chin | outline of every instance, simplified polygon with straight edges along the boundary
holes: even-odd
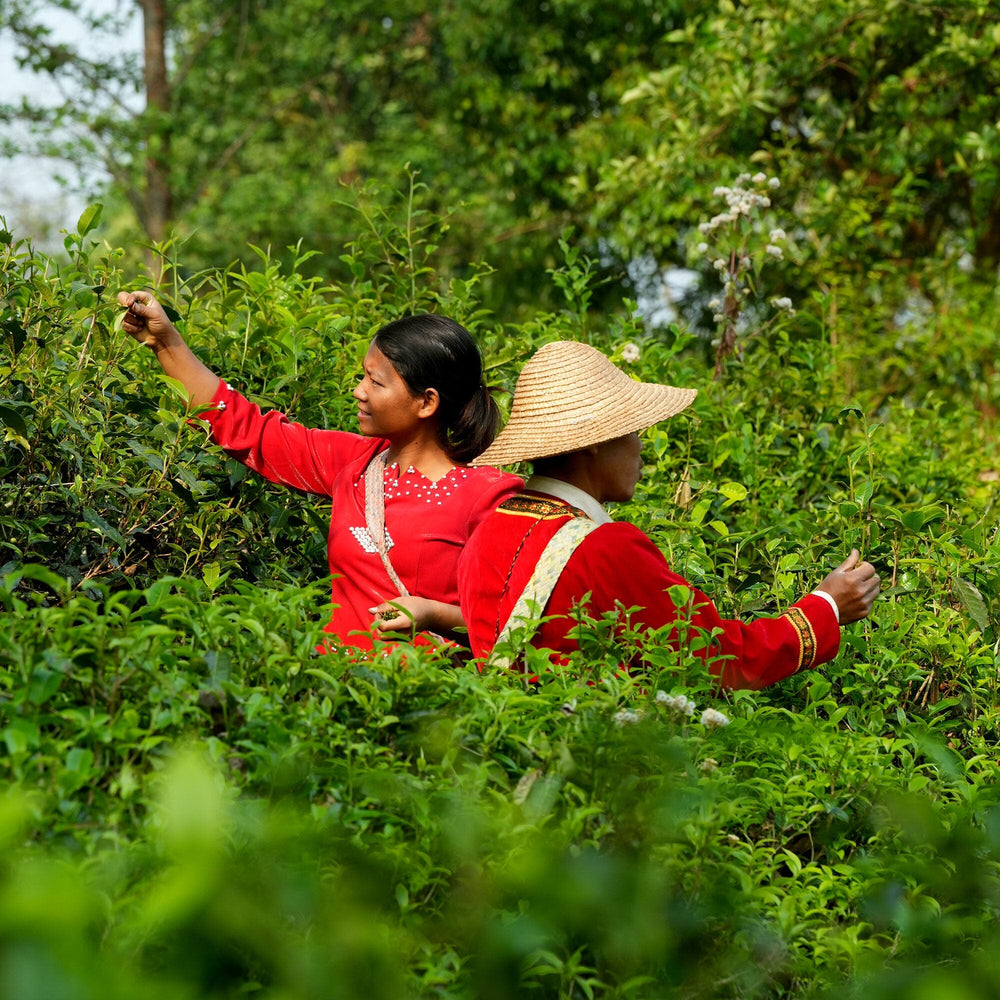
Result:
[[[630,501],[633,497],[635,492],[634,488],[626,491],[624,490],[606,498],[604,502],[623,503]]]

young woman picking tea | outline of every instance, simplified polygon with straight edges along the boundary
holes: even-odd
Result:
[[[362,376],[352,395],[357,403],[358,433],[304,427],[277,411],[263,412],[197,359],[154,296],[147,291],[119,292],[123,330],[152,350],[166,374],[182,383],[198,418],[207,422],[212,439],[230,455],[269,480],[330,499],[332,506],[328,545],[333,611],[325,630],[346,646],[370,648],[383,632],[401,630],[451,635],[464,624],[458,606],[457,557],[477,524],[524,484],[519,478],[488,467],[472,467],[467,464],[490,444],[498,430],[500,414],[484,383],[481,355],[470,333],[457,322],[438,315],[419,315],[396,320],[378,330],[365,355]]]

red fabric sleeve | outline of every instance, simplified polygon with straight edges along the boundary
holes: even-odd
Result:
[[[780,616],[759,618],[750,622],[722,618],[711,599],[671,570],[663,554],[642,531],[629,523],[617,522],[596,528],[574,552],[554,590],[546,614],[564,614],[590,592],[590,607],[595,614],[620,606],[642,608],[631,616],[632,625],[641,628],[658,628],[675,623],[686,612],[679,612],[666,591],[675,585],[689,588],[693,605],[691,623],[706,631],[721,630],[704,656],[727,658],[710,665],[724,687],[759,689],[833,658],[839,649],[839,626],[828,602],[809,594]],[[543,625],[538,645],[546,645],[546,631],[558,625],[553,622]]]
[[[278,411],[265,412],[221,380],[209,408],[198,416],[209,424],[212,439],[234,458],[269,480],[310,493],[331,497],[335,478],[347,463],[364,455],[366,461],[386,444],[383,440],[342,431],[313,429],[294,422]]]

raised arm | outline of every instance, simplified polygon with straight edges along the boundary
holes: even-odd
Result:
[[[143,291],[118,293],[118,303],[127,310],[122,320],[122,328],[135,339],[153,351],[165,374],[180,381],[188,392],[191,405],[197,407],[211,403],[220,379],[194,355],[170,320],[163,308],[150,292]]]

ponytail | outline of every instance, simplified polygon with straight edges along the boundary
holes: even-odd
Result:
[[[445,445],[449,455],[453,460],[465,463],[469,462],[480,454],[492,443],[500,428],[501,418],[499,407],[487,388],[481,382],[478,388],[466,404],[458,418],[446,431]]]

